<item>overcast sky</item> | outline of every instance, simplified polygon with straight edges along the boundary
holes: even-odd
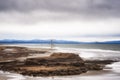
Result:
[[[0,39],[58,39],[69,40],[88,41],[97,41],[116,40],[120,40],[120,0],[0,0]]]

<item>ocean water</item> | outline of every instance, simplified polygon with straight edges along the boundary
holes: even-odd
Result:
[[[79,54],[83,59],[92,59],[107,60],[107,59],[112,60],[116,60],[120,61],[120,44],[54,44],[54,48],[53,52],[66,52]],[[120,62],[116,62],[112,64],[106,66],[104,70],[100,71],[91,71],[80,75],[66,76],[62,76],[46,77],[35,77],[23,76],[19,74],[12,73],[0,71],[0,78],[1,76],[0,80],[2,79],[3,80],[97,80],[95,79],[100,80],[120,80]],[[5,45],[16,46],[21,46],[33,48],[50,48],[50,45],[48,44],[7,44]],[[5,78],[2,78],[3,77]]]
[[[54,48],[58,48],[56,47],[61,48],[71,48],[84,49],[96,49],[109,50],[120,51],[120,44],[53,44]],[[15,46],[23,46],[28,47],[39,48],[43,47],[50,48],[50,44],[6,44],[4,45]]]

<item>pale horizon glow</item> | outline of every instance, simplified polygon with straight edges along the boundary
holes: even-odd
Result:
[[[120,19],[119,15],[117,11],[119,11],[119,4],[117,7],[115,2],[114,4],[112,1],[104,0],[93,0],[91,3],[91,0],[78,0],[74,1],[70,0],[65,1],[65,3],[69,3],[66,5],[62,4],[62,1],[60,0],[54,0],[48,1],[48,3],[43,0],[35,0],[38,2],[36,3],[32,0],[26,0],[26,2],[25,2],[22,0],[17,0],[19,1],[11,0],[14,1],[16,5],[7,5],[9,4],[13,4],[10,2],[7,4],[4,4],[8,2],[4,2],[3,4],[1,8],[0,6],[0,39],[16,39],[21,40],[44,39],[50,39],[65,40],[82,41],[86,42],[95,41],[105,41],[116,40],[120,40]],[[28,6],[27,3],[25,8],[24,2],[25,3],[28,2],[29,4]],[[37,6],[35,5],[39,4],[41,5]],[[104,5],[104,7],[101,7],[101,5]],[[113,3],[113,6],[110,5]],[[56,9],[55,7],[56,5]]]

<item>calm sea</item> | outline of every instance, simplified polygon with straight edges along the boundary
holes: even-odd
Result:
[[[120,51],[120,44],[53,44],[54,48],[71,48],[84,49],[96,49],[109,50]],[[4,45],[17,46],[21,46],[28,47],[39,48],[43,47],[50,48],[51,45],[49,44],[6,44]]]

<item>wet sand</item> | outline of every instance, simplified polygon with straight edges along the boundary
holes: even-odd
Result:
[[[8,80],[8,78],[4,76],[1,76],[0,74],[0,80]]]

